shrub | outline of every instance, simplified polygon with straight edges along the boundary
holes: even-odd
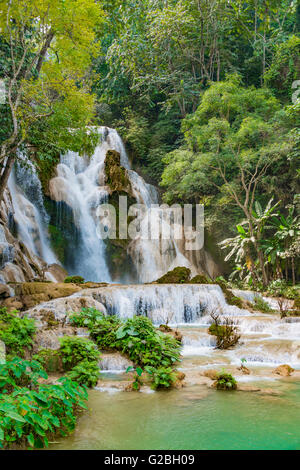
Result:
[[[89,328],[93,326],[98,320],[102,320],[104,317],[104,315],[94,308],[83,308],[80,312],[76,313],[77,312],[73,313],[69,316],[70,323],[78,327],[85,327]]]
[[[33,337],[36,330],[35,324],[34,320],[26,317],[22,318],[18,316],[16,311],[8,313],[6,308],[0,308],[0,339],[6,344],[7,353],[13,353],[24,357],[25,350],[32,348],[33,341]]]
[[[71,283],[78,284],[82,284],[86,281],[85,280],[83,277],[79,276],[69,276],[65,278],[64,283]]]
[[[80,408],[86,408],[87,393],[85,388],[81,387],[67,378],[61,378],[58,384],[48,385],[38,384],[38,378],[47,378],[47,374],[36,361],[28,362],[17,357],[12,360],[0,365],[0,448],[7,448],[28,445],[32,448],[41,448],[48,445],[48,436],[58,432],[63,436],[74,429],[76,422],[75,412]]]
[[[233,376],[231,374],[223,372],[224,373],[219,373],[217,377],[216,386],[217,390],[225,390],[227,391],[232,390],[236,390],[237,388],[237,383]]]
[[[216,336],[216,349],[228,349],[234,347],[239,341],[241,337],[238,332],[238,328],[235,322],[230,318],[224,317],[221,324],[220,316],[216,314],[212,313],[211,316],[212,320],[212,324],[210,326],[208,330],[209,334]]]
[[[143,373],[143,370],[139,367],[138,367],[135,369],[131,366],[127,368],[126,373],[133,371],[135,371],[134,379],[131,385],[132,389],[138,392],[143,384],[142,378],[141,377]]]
[[[146,367],[145,369],[153,379],[153,383],[152,387],[155,389],[164,388],[170,388],[175,383],[177,379],[177,375],[175,371],[170,367],[162,367],[156,368],[150,367]]]
[[[96,343],[100,349],[111,350],[117,350],[125,354],[136,364],[142,367],[150,366],[156,369],[161,367],[172,368],[175,363],[179,361],[181,348],[180,342],[173,337],[165,334],[157,330],[149,319],[143,316],[136,316],[125,321],[115,316],[107,316],[94,312],[92,313],[93,321],[90,321],[91,317],[91,312],[83,311],[78,315],[72,316],[71,321],[81,323],[84,319],[88,319],[88,326],[90,330],[90,336]]]
[[[98,362],[94,361],[90,361],[86,359],[86,360],[80,362],[69,372],[67,374],[68,377],[80,385],[84,385],[88,387],[95,387],[99,379],[100,375],[99,367]]]
[[[61,347],[60,345],[59,353],[61,354],[63,366],[64,366],[65,370],[70,370],[81,362],[87,360],[90,362],[98,362],[100,358],[100,353],[96,346],[94,342],[85,338],[75,337],[64,337],[60,339]]]

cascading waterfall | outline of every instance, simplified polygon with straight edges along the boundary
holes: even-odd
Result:
[[[17,227],[18,238],[24,243],[31,252],[43,259],[46,263],[50,265],[58,262],[56,256],[50,246],[47,229],[48,217],[44,207],[42,190],[40,181],[33,166],[27,161],[25,166],[18,165],[13,171],[9,177],[8,186],[11,196],[14,213],[14,220]]]
[[[193,268],[191,264],[180,251],[174,239],[162,240],[160,236],[156,241],[148,239],[149,220],[158,226],[168,223],[163,210],[150,211],[150,206],[158,203],[158,195],[156,190],[153,186],[148,184],[134,171],[130,169],[130,165],[123,142],[115,130],[103,127],[99,129],[101,140],[91,159],[80,156],[72,151],[61,157],[61,161],[57,168],[57,176],[50,181],[50,191],[52,199],[58,203],[63,202],[73,210],[74,222],[79,234],[78,248],[74,251],[73,258],[74,266],[71,274],[79,274],[92,281],[112,282],[105,253],[105,242],[98,237],[96,229],[96,209],[103,203],[107,202],[109,195],[109,188],[105,186],[105,158],[108,150],[115,150],[120,153],[120,163],[126,169],[132,188],[133,194],[139,204],[144,204],[148,209],[141,223],[140,236],[135,240],[131,241],[128,247],[128,254],[130,255],[137,272],[137,282],[151,282],[170,270],[179,265]]]

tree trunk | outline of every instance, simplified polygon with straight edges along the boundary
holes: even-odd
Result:
[[[297,284],[296,283],[295,271],[295,267],[294,258],[291,258],[292,272],[292,277],[293,285]]]
[[[2,201],[3,197],[11,171],[15,161],[15,155],[10,155],[7,161],[3,171],[0,177],[0,201]]]

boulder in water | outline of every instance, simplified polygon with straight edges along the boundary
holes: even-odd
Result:
[[[294,369],[288,365],[286,364],[285,364],[277,367],[273,372],[273,374],[279,375],[285,377],[290,376],[294,371]]]

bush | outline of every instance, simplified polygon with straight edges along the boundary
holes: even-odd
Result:
[[[221,324],[220,316],[216,314],[211,314],[212,322],[208,330],[209,334],[216,336],[216,349],[228,349],[234,347],[239,341],[241,337],[238,332],[238,328],[235,322],[230,318],[224,317]]]
[[[177,379],[177,375],[175,371],[170,367],[160,367],[156,368],[150,367],[146,367],[145,369],[153,379],[153,383],[152,387],[155,389],[164,388],[169,388],[173,386]]]
[[[150,366],[156,369],[161,368],[172,368],[180,358],[181,343],[173,337],[165,334],[157,330],[149,319],[143,316],[136,316],[125,321],[115,316],[105,316],[99,312],[88,309],[84,309],[78,314],[71,315],[71,323],[77,324],[85,324],[90,330],[90,335],[100,349],[109,350],[116,350],[120,351],[132,360],[136,364],[142,367]]]
[[[237,383],[233,376],[231,374],[227,373],[219,373],[217,377],[216,386],[217,390],[225,390],[227,391],[232,390],[236,390],[237,388]]]
[[[62,362],[65,370],[69,370],[76,366],[81,362],[85,360],[92,362],[98,362],[100,359],[100,353],[96,346],[94,342],[85,338],[75,337],[64,337],[60,339],[61,346],[60,347],[59,352],[62,358]]]
[[[0,308],[0,339],[6,344],[7,353],[11,354],[12,353],[17,354],[23,357],[26,349],[31,349],[33,342],[33,337],[36,330],[35,324],[34,320],[26,317],[22,318],[18,316],[16,311],[14,312],[8,313],[6,308]]]
[[[0,365],[0,448],[7,448],[24,446],[28,445],[32,448],[42,448],[48,445],[48,435],[54,435],[58,432],[63,436],[74,429],[76,422],[75,412],[80,408],[86,408],[87,393],[85,388],[81,387],[67,378],[61,378],[58,384],[44,385],[38,383],[39,378],[46,379],[47,375],[36,361],[28,362],[17,357],[12,360]]]
[[[65,278],[64,283],[71,283],[78,284],[82,284],[86,281],[85,280],[83,277],[79,276],[67,276],[69,277]]]
[[[89,328],[93,326],[98,320],[102,320],[105,316],[97,310],[94,308],[84,308],[78,313],[72,313],[69,317],[70,323],[78,327],[85,327]]]
[[[86,360],[80,362],[69,372],[67,374],[68,377],[80,385],[84,385],[88,387],[95,387],[99,379],[100,375],[99,367],[98,362],[94,361],[90,361],[86,359]]]

